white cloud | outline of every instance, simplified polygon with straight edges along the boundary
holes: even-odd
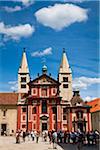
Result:
[[[29,6],[34,3],[34,0],[19,0],[20,1],[24,4],[22,5]],[[16,1],[18,0],[16,0],[14,0]]]
[[[88,19],[88,15],[87,14],[88,10],[80,7],[73,4],[55,4],[54,6],[50,6],[42,8],[35,13],[35,16],[38,22],[42,24],[47,27],[49,27],[55,30],[59,31],[66,27],[67,27],[76,22],[80,22],[85,21]]]
[[[8,12],[13,12],[20,11],[22,8],[20,6],[10,7],[6,6],[2,8],[4,9],[4,10]]]
[[[16,81],[9,81],[8,84],[10,85],[10,89],[14,91],[17,91],[18,89],[18,82]]]
[[[34,3],[35,0],[9,0],[8,1],[13,2],[17,2],[18,3],[19,2],[26,6],[28,6]],[[6,1],[8,0],[2,0],[2,1]]]
[[[81,76],[83,77],[75,78],[73,81],[73,88],[75,89],[79,88],[77,89],[86,89],[90,86],[94,84],[99,84],[100,82],[100,78],[92,78]]]
[[[17,2],[17,4],[20,3],[22,3],[22,6],[17,5],[14,7],[10,7],[6,6],[2,7],[1,8],[8,12],[11,12],[9,13],[19,11],[28,7],[34,3],[34,0],[8,0],[12,2]]]
[[[96,99],[97,97],[86,96],[84,99],[84,101],[90,101]]]
[[[44,49],[46,50],[40,51],[36,51],[32,53],[31,54],[32,57],[39,57],[47,55],[51,55],[52,53],[52,48],[50,47],[48,48]]]
[[[17,26],[6,25],[2,22],[0,22],[0,34],[3,34],[4,36],[4,41],[11,39],[15,40],[17,40],[15,41],[20,40],[20,38],[24,37],[28,37],[32,35],[32,34],[35,30],[35,28],[29,24],[25,24],[23,25],[21,24]]]

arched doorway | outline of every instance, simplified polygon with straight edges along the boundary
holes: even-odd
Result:
[[[47,130],[47,123],[42,122],[42,131]]]
[[[83,123],[82,122],[78,122],[77,124],[77,128],[81,130],[80,131],[84,132],[83,131]]]
[[[41,121],[41,128],[40,126],[41,130],[41,131],[48,130],[48,117],[45,115],[44,115],[40,117]]]

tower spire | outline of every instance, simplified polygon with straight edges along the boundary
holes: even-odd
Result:
[[[19,69],[19,73],[29,73],[29,70],[27,61],[25,48],[24,47],[23,51],[21,64]]]
[[[66,55],[65,48],[63,48],[63,53],[62,60],[60,66],[59,73],[65,72],[66,73],[71,73],[71,70],[69,66],[68,60]]]
[[[27,84],[30,80],[29,70],[28,65],[26,54],[25,48],[24,47],[22,57],[21,64],[18,71],[18,92],[21,93],[27,93],[29,89],[28,84]]]

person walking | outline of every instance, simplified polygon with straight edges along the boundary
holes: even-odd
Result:
[[[78,141],[77,146],[78,150],[82,150],[82,147],[83,143],[82,145],[83,141],[83,136],[82,132],[79,132],[78,135]]]
[[[47,139],[47,133],[45,131],[44,136],[44,140],[46,143]]]
[[[20,132],[18,130],[16,133],[16,144],[20,143]]]
[[[52,140],[52,135],[50,130],[48,133],[49,141],[50,145]]]
[[[66,143],[67,135],[67,131],[65,131],[64,134],[64,143]]]
[[[56,145],[57,141],[57,132],[55,130],[52,134],[52,139],[53,145],[53,149],[57,149],[57,143]]]
[[[37,130],[36,137],[36,143],[38,143],[39,139],[39,132]]]
[[[35,136],[34,131],[31,131],[32,142],[33,141],[34,141]]]
[[[26,133],[27,132],[23,131],[23,142],[25,142]]]

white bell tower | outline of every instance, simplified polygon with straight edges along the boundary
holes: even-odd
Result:
[[[68,61],[66,54],[65,49],[63,49],[63,53],[62,60],[60,66],[58,75],[58,79],[61,84],[59,87],[60,95],[61,98],[62,96],[62,103],[70,104],[70,100],[71,100],[73,94],[72,89],[72,72],[70,67]]]
[[[30,80],[29,70],[27,60],[25,49],[24,47],[24,51],[23,51],[21,64],[18,71],[18,93],[28,93],[29,88],[27,84]]]

